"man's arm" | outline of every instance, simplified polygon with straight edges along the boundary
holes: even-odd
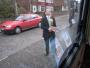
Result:
[[[41,24],[41,28],[45,30],[48,30],[48,27],[46,23],[44,18],[42,18]]]
[[[53,18],[53,26],[57,27],[56,26],[56,21],[54,17]]]

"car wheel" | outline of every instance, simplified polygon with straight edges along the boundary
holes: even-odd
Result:
[[[15,32],[17,34],[21,33],[21,28],[20,27],[16,27]]]

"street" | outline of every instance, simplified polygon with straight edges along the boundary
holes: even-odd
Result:
[[[31,45],[32,44],[40,40],[41,38],[41,34],[40,29],[36,28],[32,29],[27,31],[25,31],[20,34],[14,35],[10,35],[0,34],[0,60],[1,60],[7,56],[16,52],[19,50]]]
[[[44,56],[45,50],[44,42],[42,38],[42,30],[39,28],[33,28],[35,29],[31,29],[23,32],[19,34],[13,35],[7,35],[0,33],[0,68],[53,68],[53,65],[54,63],[51,56]],[[58,26],[60,30],[62,30],[68,27],[69,26],[68,19],[68,15],[65,15],[60,17],[56,17],[57,28]],[[75,35],[75,32],[74,33]]]

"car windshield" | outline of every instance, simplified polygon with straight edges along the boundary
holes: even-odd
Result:
[[[23,20],[23,16],[19,16],[14,20]]]

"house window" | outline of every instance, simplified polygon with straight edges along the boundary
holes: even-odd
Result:
[[[32,0],[32,2],[37,2],[39,0]]]
[[[41,6],[41,11],[45,11],[45,6]]]

